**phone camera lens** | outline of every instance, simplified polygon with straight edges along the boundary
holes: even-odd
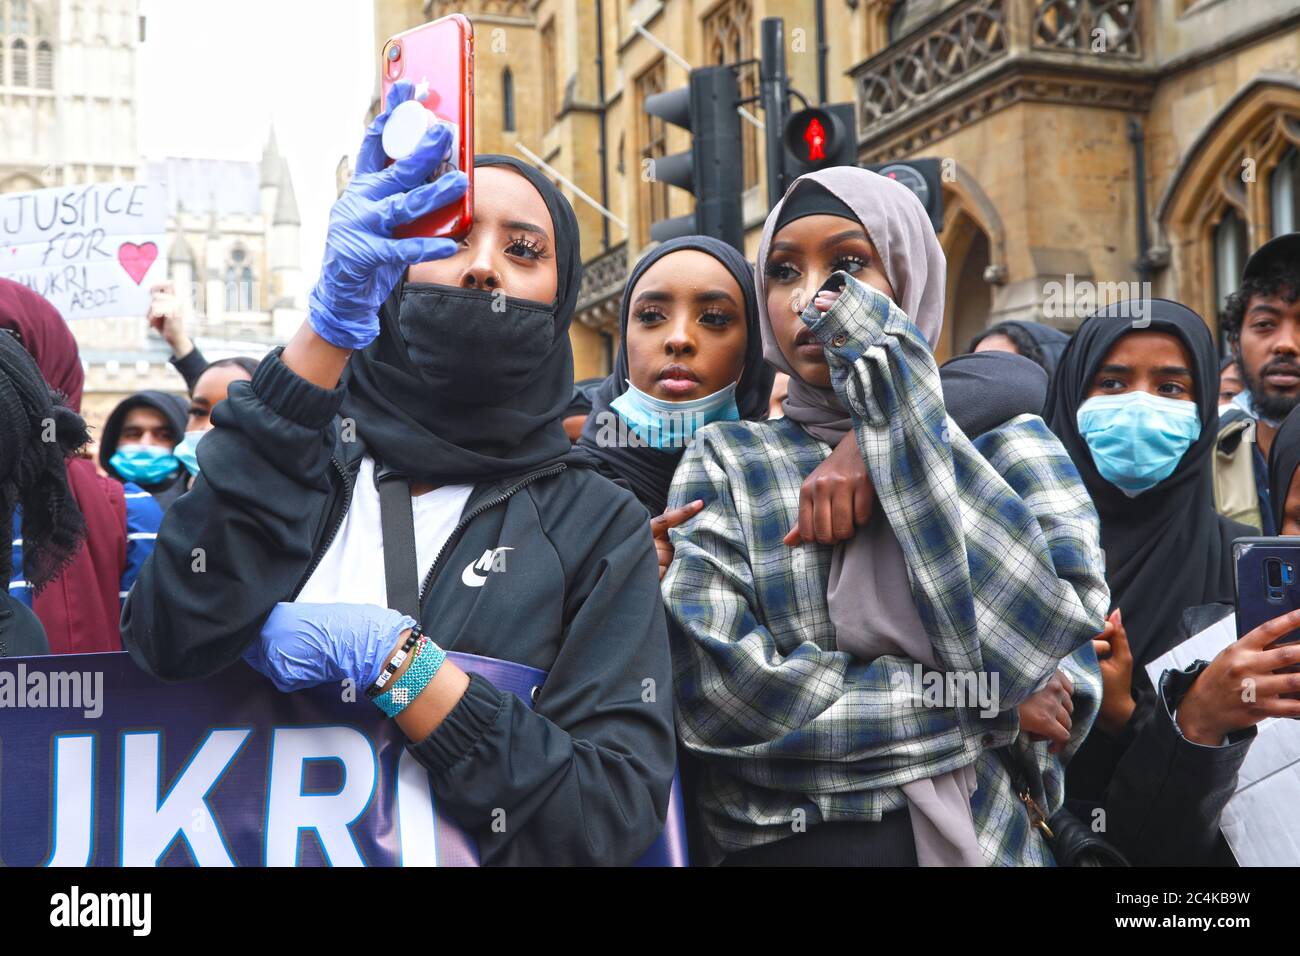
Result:
[[[390,61],[395,61],[400,58],[400,47],[397,43],[389,47],[387,56]]]

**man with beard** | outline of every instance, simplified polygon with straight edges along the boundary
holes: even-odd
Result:
[[[1263,535],[1276,535],[1269,502],[1267,458],[1279,424],[1300,402],[1300,233],[1291,233],[1273,239],[1258,249],[1246,262],[1241,288],[1228,298],[1222,320],[1244,387],[1221,417],[1214,472],[1216,510],[1222,515],[1259,529]]]

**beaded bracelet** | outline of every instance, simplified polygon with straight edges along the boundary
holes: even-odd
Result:
[[[446,659],[446,653],[425,635],[421,635],[407,669],[388,690],[374,698],[373,702],[389,717],[394,717],[414,701],[434,677]]]
[[[417,623],[411,627],[407,638],[402,647],[395,652],[372,685],[366,689],[366,695],[372,700],[384,692],[385,686],[400,667],[423,634],[421,626]]]

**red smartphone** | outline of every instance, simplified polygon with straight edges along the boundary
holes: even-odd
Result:
[[[470,183],[459,202],[438,209],[394,230],[396,238],[437,237],[463,238],[472,227],[474,166],[473,107],[473,28],[469,18],[459,14],[453,14],[396,35],[386,41],[381,52],[381,110],[392,86],[401,79],[411,83],[419,90],[428,89],[422,105],[432,116],[427,118],[430,124],[440,120],[453,128],[453,144],[451,157],[432,179],[454,167],[465,172]]]

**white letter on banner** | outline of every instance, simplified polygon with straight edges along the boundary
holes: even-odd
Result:
[[[402,747],[397,776],[397,808],[400,839],[401,865],[406,867],[437,866],[437,820],[427,771],[406,748]]]
[[[248,729],[212,730],[173,782],[165,797],[159,802],[161,733],[157,732],[127,733],[122,736],[122,769],[121,866],[157,866],[178,834],[186,841],[197,865],[230,867],[234,864],[206,800],[251,733]]]
[[[363,734],[351,727],[331,726],[310,728],[276,728],[272,735],[270,776],[265,841],[265,866],[296,866],[300,829],[314,829],[327,860],[333,866],[365,866],[348,828],[368,807],[377,784],[375,755],[371,743]],[[340,791],[330,794],[303,794],[302,786],[305,761],[331,758],[342,763],[343,777]]]
[[[92,825],[96,784],[94,769],[95,736],[91,735],[56,736],[55,761],[53,845],[47,867],[84,867],[91,865]]]

